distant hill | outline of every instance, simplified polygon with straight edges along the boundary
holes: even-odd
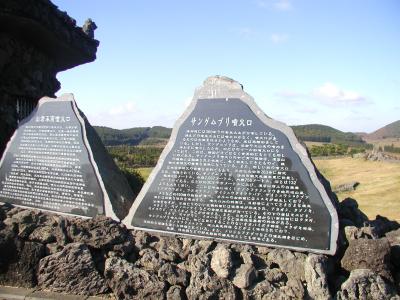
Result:
[[[93,126],[106,146],[125,145],[165,145],[173,129],[160,126],[150,127],[140,127],[120,130],[101,126]],[[339,143],[351,145],[365,143],[359,135],[348,132],[344,132],[328,126],[316,124],[308,125],[292,126],[293,129],[296,135],[300,140],[307,141],[311,141],[331,143]]]
[[[388,138],[400,138],[400,120],[398,120],[383,127],[365,136],[364,138],[370,140],[374,140]]]
[[[100,137],[103,142],[105,146],[128,145],[151,144],[164,143],[165,140],[168,139],[171,133],[172,129],[160,126],[148,127],[139,127],[127,129],[120,130],[102,126],[94,126],[94,128]]]
[[[367,132],[354,132],[354,134],[362,138],[366,137],[368,134]]]
[[[333,143],[339,144],[339,143],[351,145],[360,144],[365,144],[361,137],[353,133],[349,132],[343,132],[334,128],[328,126],[317,124],[311,124],[307,125],[291,126],[295,134],[301,141],[307,141]]]

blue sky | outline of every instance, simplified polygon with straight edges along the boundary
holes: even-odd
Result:
[[[81,26],[88,17],[92,18],[98,26],[94,36],[100,41],[96,61],[59,73],[57,77],[63,86],[57,95],[67,92],[74,92],[78,105],[88,117],[93,125],[102,125],[119,128],[160,125],[172,127],[191,99],[195,88],[200,85],[206,77],[213,75],[224,75],[239,81],[267,115],[290,125],[320,123],[346,131],[372,131],[387,124],[400,119],[400,0],[376,0],[298,1],[294,0],[204,1],[147,1],[141,0],[91,1],[52,0],[61,10],[66,11]]]

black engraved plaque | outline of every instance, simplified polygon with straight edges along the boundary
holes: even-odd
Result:
[[[0,201],[14,204],[18,206],[35,208],[69,214],[91,217],[100,214],[104,214],[104,194],[94,167],[85,139],[83,121],[78,119],[78,112],[74,102],[53,99],[49,101],[41,100],[35,111],[21,123],[8,145],[0,164]]]
[[[304,148],[295,149],[292,147],[302,147],[292,133],[288,137],[288,127],[265,116],[251,101],[236,98],[196,99],[174,130],[170,143],[135,203],[125,223],[138,229],[151,230],[162,232],[240,242],[284,247],[333,254],[336,248],[337,226],[337,217],[326,193],[319,181]]]

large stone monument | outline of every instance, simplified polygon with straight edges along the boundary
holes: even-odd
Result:
[[[116,220],[123,219],[131,206],[135,196],[129,186],[127,181],[105,149],[100,139],[82,112],[78,109],[72,94],[66,94],[56,99],[45,97],[40,100],[38,106],[27,118],[22,121],[9,142],[0,162],[0,201],[12,203],[17,206],[35,208],[69,214],[90,217],[100,214],[104,214]]]
[[[305,148],[297,140],[291,128],[266,116],[238,82],[225,77],[209,77],[200,88],[196,90],[193,101],[175,125],[171,137],[156,166],[124,221],[127,226],[156,232],[269,246],[275,246],[329,254],[335,253],[338,230],[338,221],[336,211],[322,184],[319,180]]]

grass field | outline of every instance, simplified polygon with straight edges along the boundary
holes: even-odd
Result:
[[[389,146],[393,144],[396,147],[400,147],[400,138],[385,138],[383,139],[374,140],[372,139],[366,139],[366,142],[369,143],[373,144],[377,146],[382,146],[389,145]]]
[[[135,169],[143,178],[146,181],[148,178],[153,168],[152,167],[149,167],[145,168],[139,168]]]
[[[324,176],[331,182],[331,186],[356,181],[360,183],[356,190],[351,192],[339,193],[338,197],[340,201],[347,197],[351,197],[357,200],[360,208],[370,219],[374,219],[377,214],[400,221],[400,163],[394,163],[366,161],[362,159],[355,159],[347,157],[342,158],[319,160],[314,160],[317,167]]]

